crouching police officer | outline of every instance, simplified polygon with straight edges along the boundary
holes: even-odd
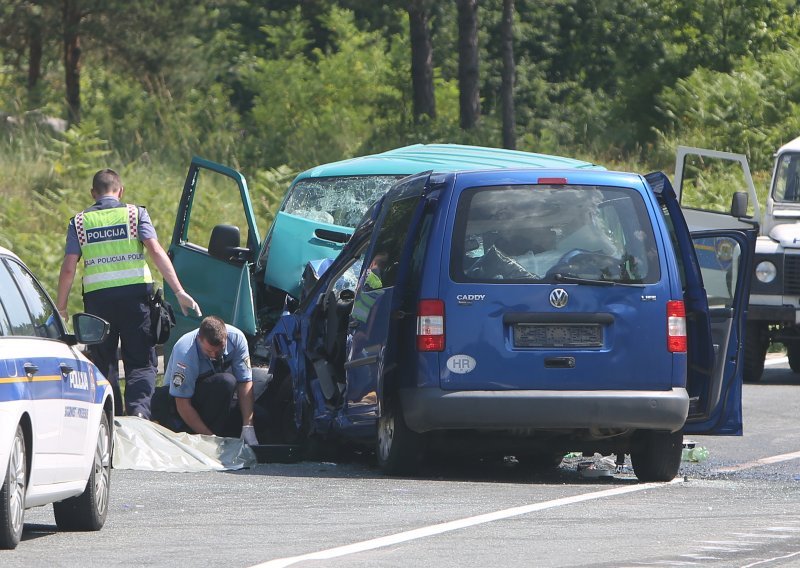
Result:
[[[174,346],[164,373],[165,386],[157,388],[153,403],[153,419],[173,430],[207,435],[238,436],[238,423],[235,416],[231,416],[231,410],[235,407],[234,394],[236,390],[241,416],[241,438],[249,445],[258,445],[253,424],[254,402],[253,382],[247,340],[241,331],[215,316],[208,316],[202,320],[199,328],[182,336]]]
[[[150,404],[155,385],[156,360],[150,314],[150,298],[153,292],[153,279],[144,256],[145,248],[163,277],[175,293],[184,316],[191,310],[202,316],[197,304],[183,289],[169,258],[157,240],[156,233],[145,208],[120,202],[124,189],[119,175],[110,168],[96,173],[93,179],[91,193],[96,203],[71,219],[67,231],[66,246],[58,283],[57,308],[63,318],[67,319],[67,306],[79,259],[84,259],[83,296],[85,311],[103,318],[110,323],[110,333],[103,343],[89,347],[92,360],[109,380],[114,392],[116,413],[150,418]],[[120,343],[126,383],[124,408],[122,403],[118,381],[118,347]]]

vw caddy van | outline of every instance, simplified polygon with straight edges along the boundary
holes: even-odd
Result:
[[[663,172],[647,175],[594,170],[541,168],[425,173],[401,180],[367,212],[344,248],[294,312],[281,317],[270,336],[273,383],[283,397],[287,442],[352,443],[374,448],[379,466],[389,474],[412,474],[430,452],[448,450],[516,457],[519,463],[537,467],[558,465],[566,452],[629,454],[636,476],[643,481],[670,481],[679,471],[683,433],[742,435],[741,372],[738,355],[755,237],[753,226],[732,215],[693,212],[702,230],[691,234],[671,186]],[[716,251],[722,261],[699,266],[696,250]]]
[[[303,274],[309,262],[336,258],[366,210],[402,177],[428,170],[453,171],[477,168],[488,169],[532,167],[603,169],[592,163],[563,157],[501,149],[450,144],[418,144],[384,152],[317,166],[300,173],[291,184],[263,241],[258,226],[266,221],[255,217],[252,200],[260,197],[250,193],[244,176],[231,168],[199,158],[192,159],[183,190],[168,251],[179,277],[206,314],[215,314],[242,330],[253,343],[253,361],[267,363],[268,349],[264,339],[285,307],[293,307],[302,294]],[[178,337],[199,325],[200,318],[193,315],[185,316],[177,312],[177,325],[164,349],[167,355]],[[165,297],[175,306],[176,299],[168,288]],[[213,221],[210,227],[203,223],[208,219]]]

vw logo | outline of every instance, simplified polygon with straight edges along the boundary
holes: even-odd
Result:
[[[566,306],[569,298],[568,293],[563,288],[557,288],[552,290],[549,296],[549,300],[552,306],[556,308],[562,308]]]

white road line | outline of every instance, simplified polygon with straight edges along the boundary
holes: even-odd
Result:
[[[302,555],[272,560],[256,565],[250,568],[281,568],[308,560],[325,560],[362,552],[423,538],[495,521],[553,508],[640,491],[665,487],[677,483],[682,483],[683,479],[679,477],[668,483],[648,483],[622,487],[511,508],[494,512],[424,527],[339,547]]]
[[[753,461],[740,464],[733,466],[720,468],[715,471],[719,472],[733,472],[760,466],[765,465],[773,464],[796,459],[800,459],[800,451],[768,457]]]
[[[800,555],[800,551],[785,555],[762,560],[740,567],[743,568],[752,568],[752,567],[764,564],[769,564],[774,562],[778,560],[782,560],[795,557]]]

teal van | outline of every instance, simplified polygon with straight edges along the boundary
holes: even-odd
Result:
[[[449,144],[417,144],[377,154],[359,157],[314,167],[299,174],[291,184],[265,237],[261,239],[250,193],[244,176],[231,168],[199,158],[192,160],[183,190],[168,252],[182,283],[199,304],[206,315],[217,315],[243,331],[251,342],[253,363],[266,362],[270,354],[264,339],[282,313],[296,305],[301,293],[303,273],[310,261],[336,258],[370,206],[380,199],[396,181],[406,176],[430,170],[441,172],[530,168],[598,170],[605,169],[593,163],[562,157],[492,148]],[[177,313],[177,325],[165,350],[167,354],[178,337],[199,325],[199,318]],[[209,234],[192,222],[192,210],[210,214],[219,221]],[[167,290],[167,301],[177,303],[171,290]]]

